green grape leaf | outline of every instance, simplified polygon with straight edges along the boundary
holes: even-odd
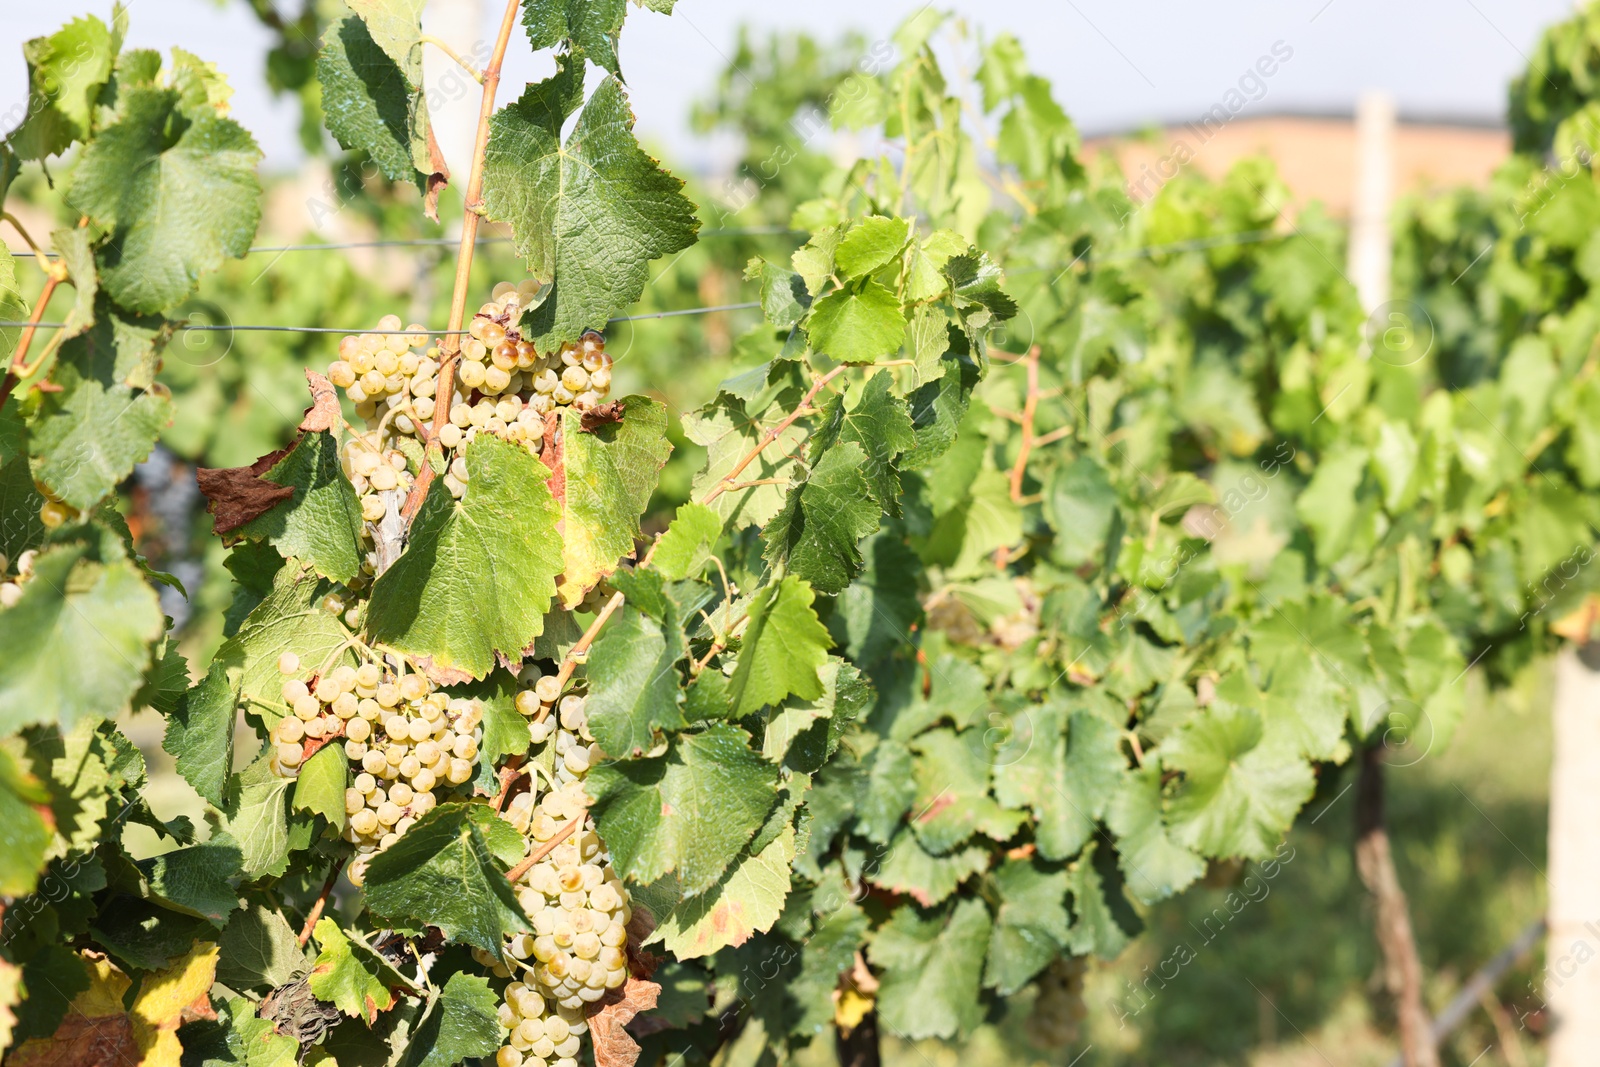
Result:
[[[1142,922],[1123,897],[1121,880],[1110,852],[1098,843],[1091,843],[1068,871],[1068,884],[1072,894],[1074,921],[1068,946],[1074,955],[1095,954],[1106,960],[1115,959],[1142,929]]]
[[[16,261],[8,250],[0,246],[0,321],[22,322],[28,319],[30,314],[28,303],[23,297],[16,273]],[[0,327],[0,359],[9,365],[23,328],[19,326]]]
[[[562,568],[557,508],[546,482],[550,471],[525,449],[482,434],[464,449],[470,480],[463,498],[455,501],[441,479],[434,482],[414,522],[406,552],[374,582],[367,623],[372,637],[410,654],[430,657],[438,668],[460,668],[480,678],[493,668],[497,651],[514,662],[542,631],[545,612],[555,592],[555,578]]]
[[[944,273],[949,282],[956,307],[963,312],[969,324],[976,322],[981,325],[989,320],[982,312],[995,319],[1004,320],[1014,317],[1019,310],[1014,300],[1001,289],[1002,271],[987,255],[973,250],[950,259],[944,266]]]
[[[177,771],[204,799],[220,809],[224,803],[224,789],[233,760],[233,743],[239,692],[222,663],[214,662],[203,680],[183,695],[168,721],[162,746],[174,759]]]
[[[977,729],[962,733],[940,728],[922,735],[910,746],[916,755],[912,770],[917,784],[916,813],[910,822],[920,842],[930,853],[945,855],[978,833],[1002,842],[1010,838],[1026,819],[1021,812],[1006,810],[989,795],[989,755]]]
[[[872,691],[855,666],[831,656],[820,672],[824,690],[820,697],[809,701],[792,699],[775,709],[768,720],[763,742],[763,753],[767,759],[802,773],[817,773],[837,748],[839,738],[847,725],[857,720],[872,703]]]
[[[159,433],[171,418],[172,402],[164,393],[129,385],[131,377],[148,374],[167,338],[166,327],[121,317],[102,305],[99,321],[86,333],[64,343],[51,378],[61,390],[45,393],[30,427],[28,440],[35,476],[57,497],[77,509],[89,509],[113,491],[150,452]]]
[[[515,708],[516,692],[523,687],[512,673],[505,671],[494,671],[486,679],[451,689],[452,695],[478,700],[483,710],[482,733],[479,748],[477,784],[491,795],[498,787],[497,767],[508,755],[525,755],[530,745],[529,720]]]
[[[910,811],[916,794],[916,786],[912,776],[912,754],[905,744],[892,738],[881,739],[868,756],[864,765],[866,770],[855,805],[859,832],[869,840],[880,845],[887,845],[895,834],[902,817]]]
[[[1183,773],[1183,783],[1169,801],[1168,821],[1175,839],[1205,856],[1261,858],[1273,852],[1298,811],[1314,792],[1315,776],[1311,767],[1290,745],[1264,743],[1265,726],[1259,711],[1248,706],[1217,702],[1176,731],[1160,747],[1163,767]]]
[[[729,487],[708,504],[733,533],[749,526],[765,526],[784,507],[787,483],[793,479],[798,468],[793,455],[807,436],[804,428],[792,423],[734,477],[733,470],[763,442],[766,429],[758,414],[749,413],[743,403],[724,395],[716,402],[684,417],[685,436],[708,449],[706,465],[693,481],[694,497],[703,500],[709,492],[726,483]]]
[[[954,257],[965,253],[969,247],[962,235],[947,229],[941,229],[915,241],[912,245],[908,259],[904,294],[907,301],[917,303],[932,300],[947,293],[950,283],[944,273],[945,265]],[[935,340],[944,346],[946,338],[946,318],[942,311],[924,307],[917,310],[933,312],[928,318],[938,323],[938,336]],[[919,383],[940,376],[936,373],[929,378],[919,378]],[[939,355],[945,350],[941,346]]]
[[[328,663],[331,668],[343,662],[355,666],[353,653],[340,651],[350,636],[337,615],[325,609],[324,600],[334,590],[332,584],[304,571],[293,560],[273,574],[271,591],[253,608],[234,636],[219,647],[213,662],[225,665],[230,683],[237,687],[242,704],[271,727],[287,712],[280,695],[284,677],[278,670],[279,659],[286,651],[294,654],[308,671]]]
[[[524,4],[522,21],[535,50],[566,44],[612,74],[620,76],[617,45],[626,12],[625,0],[531,0]]]
[[[864,471],[867,457],[859,446],[850,441],[830,448],[814,466],[807,480],[790,490],[785,507],[761,533],[766,546],[764,557],[775,567],[782,565],[823,593],[834,594],[845,588],[863,565],[857,543],[878,529],[882,510]]]
[[[101,20],[91,16],[75,19],[51,36],[26,41],[22,49],[28,69],[28,112],[20,125],[8,135],[7,142],[22,160],[40,160],[64,151],[75,141],[87,141],[91,135],[95,104],[111,73],[117,48],[111,32]]]
[[[862,550],[865,564],[859,576],[838,595],[830,622],[832,634],[854,662],[864,665],[872,665],[894,648],[911,642],[911,627],[921,619],[922,609],[917,580],[922,570],[920,561],[894,530],[885,530],[864,543]]]
[[[911,233],[910,220],[880,216],[869,216],[852,223],[834,252],[834,261],[841,278],[848,279],[865,277],[898,259],[905,248]]]
[[[552,286],[544,302],[532,313],[530,331],[541,352],[578,338],[585,330],[603,328],[609,317],[639,298],[647,279],[648,262],[691,246],[698,228],[694,205],[682,194],[683,183],[660,168],[639,146],[632,133],[633,119],[621,82],[612,75],[591,95],[564,145],[561,140],[562,127],[582,96],[582,64],[564,60],[554,78],[529,87],[519,100],[500,110],[493,118],[484,169],[484,200],[489,218],[510,223],[530,276]]]
[[[585,782],[598,832],[606,843],[618,872],[633,882],[647,884],[675,872],[683,893],[692,896],[712,888],[765,820],[776,792],[777,769],[748,747],[748,734],[732,726],[718,723],[698,733],[677,735],[661,757],[604,764],[591,770]]]
[[[844,363],[872,363],[898,352],[906,337],[907,319],[895,294],[879,283],[868,279],[818,299],[810,311],[805,327],[812,350]]]
[[[872,486],[874,497],[882,509],[893,515],[900,514],[901,481],[893,465],[894,457],[915,445],[915,430],[905,402],[892,394],[893,380],[889,374],[875,374],[864,386],[860,397],[847,412],[840,397],[827,408],[822,424],[814,434],[811,453],[813,460],[838,442],[857,444],[867,458],[862,470]]]
[[[617,758],[637,757],[655,748],[661,731],[677,731],[689,725],[683,716],[681,682],[676,666],[686,653],[682,630],[669,603],[668,621],[662,623],[628,606],[603,631],[591,650],[587,663],[589,690],[585,706],[589,729],[603,750]]]
[[[1119,859],[1131,895],[1142,904],[1152,904],[1181,892],[1205,874],[1205,863],[1191,851],[1174,841],[1164,822],[1162,808],[1161,768],[1153,762],[1148,766],[1128,773],[1108,806],[1105,817],[1107,825],[1118,840]]]
[[[272,989],[285,984],[305,969],[306,960],[295,931],[280,911],[260,904],[252,904],[233,916],[219,937],[218,981],[238,990]]]
[[[349,7],[362,18],[373,41],[416,83],[420,83],[422,66],[421,17],[426,0],[351,0]]]
[[[907,1039],[950,1038],[970,1031],[983,1019],[978,987],[992,926],[987,906],[981,900],[966,899],[926,919],[912,906],[901,906],[873,936],[867,954],[873,964],[884,969],[877,998],[878,1009],[887,1025]]]
[[[416,180],[428,195],[424,206],[433,218],[435,199],[447,176],[430,129],[428,111],[423,93],[419,6],[409,0],[357,0],[351,6],[360,17],[346,17],[331,23],[323,35],[316,64],[323,114],[329,131],[343,148],[369,155],[385,176],[393,181]]]
[[[779,917],[789,893],[791,881],[790,867],[796,855],[796,834],[790,825],[756,854],[741,852],[715,887],[682,901],[664,916],[658,917],[656,932],[647,944],[660,943],[679,960],[706,957],[725,948],[741,945],[758,932],[768,932]]]
[[[639,521],[657,485],[659,473],[672,449],[666,437],[667,417],[665,405],[643,396],[630,396],[594,412],[583,412],[569,406],[563,410],[562,438],[564,481],[562,524],[564,565],[559,591],[567,607],[575,607],[595,584],[615,571],[621,560],[633,558],[636,539],[641,536]],[[610,414],[602,420],[600,410]]]
[[[23,584],[21,598],[10,608],[0,609],[0,645],[9,651],[0,661],[0,731],[10,733],[29,723],[60,723],[65,729],[82,717],[103,718],[124,708],[138,689],[152,656],[152,646],[166,628],[156,595],[133,564],[122,558],[102,558],[94,546],[78,543],[50,547],[37,557],[32,578]]]
[[[101,253],[101,284],[119,305],[141,313],[159,312],[182,302],[193,290],[201,273],[221,267],[224,258],[245,255],[260,219],[261,186],[255,171],[262,154],[248,132],[210,107],[183,113],[177,90],[136,87],[119,92],[119,121],[98,133],[82,152],[65,195],[66,203],[112,237]]]
[[[68,278],[74,290],[74,301],[63,317],[64,326],[57,336],[57,344],[81,334],[93,324],[96,318],[97,297],[99,290],[98,269],[95,260],[92,235],[87,228],[64,228],[51,232],[52,243],[68,273]],[[153,375],[153,364],[150,372],[142,376],[142,380],[128,382],[140,388],[149,388]]]
[[[182,914],[146,900],[119,894],[103,905],[89,930],[97,942],[118,959],[122,966],[146,970],[161,970],[167,968],[173,960],[189,951],[196,941],[205,939],[212,933],[206,920]]]
[[[325,745],[303,763],[297,776],[291,802],[292,810],[309,812],[323,816],[336,832],[342,832],[346,823],[345,792],[349,784],[349,763],[341,744],[336,741]]]
[[[294,1067],[299,1062],[300,1044],[293,1038],[277,1033],[273,1022],[256,1016],[254,1003],[242,996],[228,1000],[225,1012],[219,1012],[225,1022],[202,1021],[186,1027],[183,1042],[184,1063],[193,1061],[196,1067]]]
[[[691,502],[679,507],[672,522],[656,543],[650,564],[671,582],[697,577],[711,559],[712,551],[722,532],[722,518],[709,507]]]
[[[517,835],[510,824],[498,818],[486,804],[444,803],[423,816],[397,843],[373,857],[365,879],[367,908],[381,921],[418,930],[427,925],[439,927],[449,939],[499,955],[505,936],[529,930],[528,921],[495,858],[506,846],[505,834]]]
[[[790,330],[801,321],[812,302],[804,280],[799,274],[756,257],[746,267],[745,279],[760,282],[760,302],[766,322],[779,329]]]
[[[841,240],[841,234],[836,227],[828,227],[816,231],[806,243],[791,255],[791,265],[800,276],[809,294],[814,297],[819,294],[836,270],[835,255]]]
[[[815,930],[803,943],[799,970],[790,977],[786,973],[783,991],[787,1000],[793,1004],[795,1014],[789,1030],[796,1034],[815,1034],[834,1021],[833,995],[838,986],[839,976],[852,966],[856,952],[862,947],[870,927],[866,913],[852,901],[846,900],[839,906],[828,911],[821,917]]]
[[[409,990],[413,986],[396,969],[358,937],[347,936],[334,919],[324,916],[316,924],[313,935],[320,950],[309,974],[310,991],[319,999],[330,1002],[347,1016],[363,1019],[370,1028],[375,1024],[379,1012],[388,1010],[395,1004],[395,990]]]
[[[226,926],[228,915],[239,907],[238,894],[230,881],[240,869],[241,851],[233,842],[215,839],[169,852],[139,864],[149,882],[152,898],[181,912],[205,919],[219,930]]]
[[[163,640],[152,667],[146,676],[133,701],[135,708],[150,708],[169,718],[175,714],[189,685],[188,663],[170,632]]]
[[[53,827],[46,824],[42,814],[50,801],[50,794],[42,782],[21,767],[11,753],[0,748],[0,895],[17,898],[33,892],[46,859],[46,852],[53,839]]]
[[[499,1023],[497,1013],[500,999],[484,976],[458,972],[451,976],[407,1041],[398,1067],[453,1067],[465,1060],[492,1056],[503,1043],[504,1032]]]
[[[1060,955],[1070,938],[1070,914],[1067,905],[1068,882],[1065,870],[1033,859],[1010,859],[992,874],[993,887],[1000,900],[995,916],[982,983],[1006,997],[1019,992],[1031,979]]]
[[[1126,758],[1121,751],[1119,733],[1113,725],[1089,711],[1070,712],[1059,700],[1028,708],[1032,740],[1023,756],[995,775],[995,795],[1002,805],[1033,810],[1036,821],[1036,839],[1041,856],[1059,861],[1074,856],[1089,840],[1126,771]]]
[[[293,489],[292,495],[233,531],[242,536],[264,540],[276,547],[284,557],[295,557],[310,565],[319,575],[347,584],[359,573],[364,554],[361,542],[364,526],[360,502],[341,465],[339,444],[332,431],[303,432],[288,453],[259,475],[264,481]]]
[[[892,892],[909,896],[926,908],[946,900],[968,878],[986,869],[990,861],[990,849],[982,844],[975,844],[943,856],[935,856],[926,851],[910,829],[902,829],[884,850],[875,856],[867,871],[868,881]]]
[[[1097,560],[1105,553],[1117,506],[1117,495],[1104,468],[1091,456],[1081,456],[1070,462],[1057,467],[1050,476],[1044,502],[1045,510],[1055,534],[1051,557],[1058,562],[1073,567]]]
[[[279,777],[272,772],[267,757],[258,759],[238,774],[224,810],[223,828],[240,851],[239,869],[246,879],[253,879],[264,874],[279,873],[286,867],[290,840],[285,798],[294,780]]]
[[[758,711],[764,706],[778,704],[792,695],[812,701],[823,694],[823,686],[818,673],[827,661],[831,639],[820,623],[813,608],[814,595],[808,583],[789,575],[777,584],[764,587],[756,595],[748,610],[749,618],[729,690],[738,718]]]

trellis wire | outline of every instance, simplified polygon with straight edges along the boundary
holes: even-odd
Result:
[[[330,243],[309,243],[272,246],[251,246],[245,254],[348,250],[397,247],[457,247],[460,242],[457,238],[441,237],[435,238],[392,239]],[[778,235],[801,235],[805,232],[779,226],[711,229],[700,231],[699,237],[711,237]],[[487,236],[476,239],[476,245],[511,243],[513,238],[500,236]],[[11,251],[12,258],[34,258],[37,253],[30,251]],[[55,258],[57,253],[45,252],[46,258]]]
[[[429,336],[468,335],[468,330],[447,331],[437,330],[383,330],[330,327],[262,325],[195,324],[173,323],[175,328],[182,331],[205,332],[278,332],[320,334],[362,334],[408,336]],[[632,322],[757,308],[761,306],[759,301],[710,306],[612,318],[607,323]],[[25,320],[0,321],[0,328],[23,328],[31,326],[42,329],[62,329],[68,324],[56,322],[44,322],[32,323]]]

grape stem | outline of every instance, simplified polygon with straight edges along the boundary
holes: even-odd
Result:
[[[479,84],[482,85],[484,81],[484,74],[480,72],[464,59],[446,42],[430,34],[422,34],[418,39],[425,44],[430,44],[436,47]]]
[[[483,89],[470,172],[464,195],[466,209],[463,216],[450,314],[447,329],[441,341],[432,433],[435,437],[448,421],[454,387],[454,376],[461,349],[460,331],[465,320],[472,265],[480,221],[484,166],[490,125],[503,62],[520,7],[520,0],[508,0],[494,48],[480,79]],[[408,526],[418,511],[435,476],[432,464],[423,463],[400,512]]]
[[[829,382],[849,368],[850,364],[840,364],[817,379],[794,411],[766,432],[752,448],[699,502],[708,505],[737,482],[739,475],[770,445],[786,432],[793,423],[805,413],[815,398]]]
[[[576,816],[557,831],[555,835],[537,848],[507,873],[506,877],[509,882],[515,883],[563,842],[583,823],[587,813]]]
[[[1039,346],[1033,346],[1026,356],[1027,380],[1027,391],[1024,408],[1020,419],[1021,431],[1021,442],[1016,460],[1010,472],[1009,483],[1010,497],[1014,503],[1024,503],[1023,484],[1030,455],[1035,443],[1035,420],[1040,393],[1039,386],[1039,365],[1041,350]]]
[[[339,858],[333,863],[328,876],[317,898],[309,911],[301,932],[298,937],[298,943],[301,947],[307,944],[314,928],[322,915],[328,898],[344,866],[345,858]]]
[[[7,371],[4,382],[0,387],[0,406],[5,403],[17,382],[32,372],[27,365],[26,357],[36,331],[36,324],[40,322],[54,291],[64,278],[53,272],[46,282],[37,301],[28,325],[23,331]]]

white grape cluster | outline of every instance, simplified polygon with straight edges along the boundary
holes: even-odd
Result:
[[[1039,1048],[1066,1048],[1078,1039],[1082,1021],[1088,1016],[1083,992],[1087,964],[1083,957],[1060,957],[1035,980],[1039,991],[1032,1011],[1027,1015],[1026,1026],[1028,1039]]]
[[[0,608],[12,607],[21,598],[24,584],[33,576],[37,550],[29,549],[19,554],[16,563],[16,573],[8,577],[0,577]],[[9,562],[4,554],[0,552],[0,576],[6,575]]]
[[[519,286],[503,281],[471,320],[455,373],[455,389],[447,420],[438,433],[441,447],[454,450],[483,431],[540,453],[546,414],[564,405],[585,409],[600,404],[610,392],[611,361],[602,336],[593,332],[542,357],[532,342],[523,338],[517,323],[539,288],[531,280]],[[343,337],[338,358],[327,368],[330,381],[349,395],[366,426],[345,445],[344,466],[362,501],[363,517],[369,522],[381,522],[389,505],[380,494],[410,488],[415,457],[407,455],[403,438],[420,444],[419,427],[431,426],[436,414],[440,348],[431,344],[425,326],[410,325],[401,332],[400,319],[392,314],[379,321],[377,332]],[[463,495],[469,474],[458,456],[442,480],[454,497]]]
[[[529,719],[532,742],[553,745],[554,762],[547,787],[540,793],[536,776],[530,789],[512,798],[502,815],[538,849],[562,839],[525,873],[516,886],[519,902],[532,920],[533,930],[508,939],[506,952],[521,975],[507,988],[499,1016],[509,1035],[497,1058],[498,1067],[577,1067],[584,1008],[627,981],[627,927],[632,915],[629,894],[609,863],[603,844],[589,819],[582,781],[597,754],[585,718],[583,696],[561,695],[559,677],[528,668],[520,677],[526,687],[517,697],[517,708]],[[481,952],[478,960],[501,977],[511,977],[511,968]],[[573,820],[581,820],[577,831],[566,831]]]
[[[343,665],[309,682],[298,677],[300,665],[295,653],[285,653],[278,662],[283,675],[282,698],[291,711],[273,727],[270,766],[281,777],[296,777],[307,753],[326,744],[341,743],[355,778],[346,792],[345,839],[356,846],[357,857],[349,869],[352,882],[360,886],[370,856],[392,844],[437,803],[437,792],[464,785],[474,778],[481,735],[482,706],[475,700],[447,697],[418,672],[388,678],[377,664]]]

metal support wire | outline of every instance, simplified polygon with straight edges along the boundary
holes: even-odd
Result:
[[[245,254],[346,250],[403,247],[429,247],[440,246],[457,247],[461,243],[455,238],[413,238],[331,243],[308,243],[271,246],[251,246]],[[779,226],[711,229],[699,231],[699,237],[761,236],[765,235],[800,236],[807,232]],[[477,245],[511,243],[513,238],[500,236],[485,236],[477,239]],[[32,251],[12,251],[12,258],[34,258],[36,254]],[[57,253],[45,252],[45,256],[56,259]]]
[[[317,334],[370,334],[382,336],[422,336],[467,335],[469,330],[446,331],[434,330],[383,330],[331,327],[265,325],[199,324],[174,323],[176,330],[188,332],[274,332]],[[607,323],[631,322],[759,308],[760,301],[684,309],[612,318]],[[67,324],[58,322],[31,323],[24,320],[0,321],[0,328],[19,328],[31,325],[43,329],[61,329]]]

